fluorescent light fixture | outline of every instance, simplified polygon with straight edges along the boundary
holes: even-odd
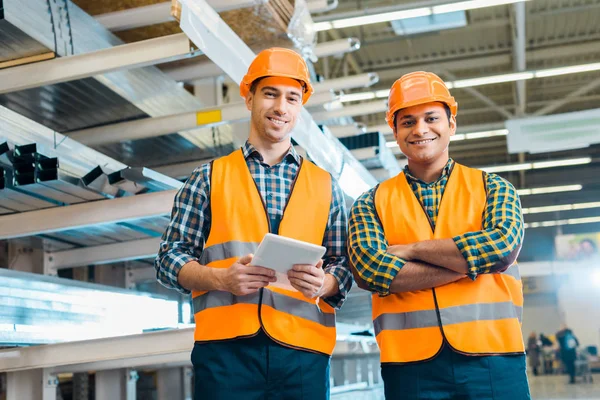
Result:
[[[385,98],[389,97],[390,89],[382,89],[384,90],[379,90],[374,92],[376,98]]]
[[[592,64],[587,64],[571,66],[555,68],[537,71],[535,73],[535,77],[539,78],[563,75],[568,74],[586,72],[595,71],[600,69],[600,63],[590,63]]]
[[[367,100],[374,99],[375,97],[375,93],[373,92],[361,92],[357,93],[354,93],[341,95],[339,100],[343,103],[345,102],[349,102]]]
[[[465,1],[453,3],[437,6],[432,7],[433,11],[433,14],[440,14],[459,11],[471,10],[481,8],[503,5],[516,3],[520,1],[508,0],[472,0],[470,1]],[[527,1],[529,0],[522,0]]]
[[[554,167],[578,165],[587,164],[591,162],[591,157],[584,157],[580,158],[549,161],[527,163],[513,164],[494,166],[482,167],[478,168],[490,173],[505,172],[538,169],[550,168]]]
[[[530,0],[475,0],[471,1],[465,1],[449,4],[432,7],[424,7],[412,9],[400,10],[393,12],[386,12],[347,18],[343,18],[330,21],[324,21],[313,24],[313,29],[318,32],[326,30],[343,28],[355,26],[360,26],[384,22],[421,17],[429,16],[433,14],[442,14],[459,11],[464,11],[486,7],[517,3]]]
[[[522,209],[523,214],[532,214],[549,212],[566,211],[585,209],[594,208],[600,208],[600,202],[590,202],[586,203],[582,203],[559,205],[545,206],[525,208]]]
[[[477,78],[467,79],[460,80],[452,82],[447,82],[448,89],[455,88],[460,88],[481,86],[484,85],[501,83],[518,81],[531,79],[535,76],[534,72],[517,72],[519,73],[514,73],[490,76]]]
[[[465,135],[466,139],[473,139],[486,138],[498,136],[504,136],[508,135],[508,129],[501,129],[497,130],[485,131],[480,132],[466,133]]]
[[[555,167],[564,166],[578,165],[583,164],[587,164],[591,162],[591,157],[583,157],[581,158],[551,161],[537,162],[533,162],[533,169],[539,169]]]
[[[480,169],[489,173],[508,172],[514,171],[529,170],[533,168],[532,163],[522,163],[518,164],[513,164],[496,166],[488,167],[480,167]]]
[[[522,72],[467,79],[445,82],[448,89],[473,87],[491,84],[512,82],[537,78],[542,78],[554,76],[594,71],[600,70],[600,63],[593,63],[591,64],[586,64],[534,71],[526,71]],[[375,98],[388,98],[390,89],[371,92],[363,92],[373,94]],[[343,95],[340,101],[344,102],[349,101],[358,101],[356,100],[345,100]],[[351,95],[356,95],[360,93],[354,93]],[[374,97],[367,97],[371,99]]]
[[[564,225],[570,225],[588,223],[596,223],[600,222],[600,216],[595,217],[588,217],[568,219],[547,221],[536,222],[526,223],[524,224],[526,229],[542,227],[546,227]]]
[[[561,192],[574,191],[578,191],[582,189],[582,185],[578,184],[574,185],[567,185],[559,186],[543,187],[527,189],[520,189],[516,192],[521,196],[541,194],[556,193]]]

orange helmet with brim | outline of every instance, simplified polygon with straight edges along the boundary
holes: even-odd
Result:
[[[388,99],[388,110],[386,114],[386,120],[391,128],[395,131],[394,121],[394,117],[397,111],[408,107],[433,102],[440,102],[446,104],[449,108],[452,116],[456,116],[458,108],[457,102],[451,95],[445,83],[436,74],[422,71],[418,71],[404,75],[393,84]]]
[[[253,61],[250,66],[247,73],[242,80],[240,84],[240,95],[245,98],[248,94],[252,83],[258,79],[265,77],[282,77],[295,79],[302,83],[303,91],[303,105],[307,102],[314,90],[310,82],[309,73],[307,65],[303,58],[293,50],[282,48],[270,48],[260,52]]]

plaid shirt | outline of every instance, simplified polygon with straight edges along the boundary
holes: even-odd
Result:
[[[453,240],[468,264],[469,276],[474,280],[478,274],[498,272],[503,269],[501,261],[520,248],[524,232],[520,201],[515,189],[509,182],[494,174],[486,174],[487,199],[483,219],[483,231],[470,232],[454,237]],[[372,290],[384,295],[388,295],[391,282],[407,261],[386,252],[388,245],[384,232],[377,215],[374,200],[375,188],[359,196],[351,210],[349,220],[349,240],[348,249],[350,261]],[[413,191],[435,225],[441,198],[455,161],[450,158],[439,179],[429,184],[414,177],[406,165],[404,172]]]
[[[175,197],[170,223],[162,238],[159,252],[155,261],[158,281],[165,286],[186,294],[191,293],[178,283],[178,273],[187,262],[199,260],[210,230],[211,219],[210,198],[210,162],[196,169]],[[281,162],[273,166],[265,164],[261,155],[250,143],[246,142],[242,149],[250,172],[259,189],[261,195],[265,202],[268,214],[273,227],[278,226],[291,191],[291,186],[299,170],[301,159],[292,146]],[[345,249],[347,233],[347,217],[343,193],[336,181],[332,178],[332,199],[327,226],[322,245],[327,248],[323,263],[324,271],[332,275],[337,279],[340,293],[324,300],[333,307],[337,308],[341,307],[352,285],[352,276],[347,264]]]

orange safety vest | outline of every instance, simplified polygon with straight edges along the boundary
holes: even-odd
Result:
[[[466,278],[437,288],[389,295],[384,297],[374,294],[372,299],[374,328],[381,354],[381,363],[402,363],[429,360],[437,355],[445,341],[456,351],[471,355],[523,354],[524,350],[521,327],[523,301],[522,286],[517,265],[513,264],[505,272],[479,275],[475,281]],[[445,239],[469,232],[478,231],[483,228],[483,215],[486,205],[485,175],[479,170],[469,168],[455,163],[445,188],[434,228],[425,211],[413,192],[403,173],[380,184],[375,194],[375,205],[389,245],[407,244],[434,239]]]
[[[269,286],[252,295],[238,296],[222,291],[192,291],[195,322],[195,341],[214,341],[254,336],[262,328],[272,339],[286,346],[331,355],[336,342],[335,310],[323,301],[305,298],[300,292]],[[211,218],[211,229],[199,263],[215,268],[227,268],[243,255],[254,253],[265,234],[271,231],[269,219],[264,202],[249,171],[242,151],[238,150],[213,162],[212,167],[210,196]],[[327,224],[332,197],[331,175],[310,162],[303,159],[280,223],[278,234],[318,245],[322,244]]]

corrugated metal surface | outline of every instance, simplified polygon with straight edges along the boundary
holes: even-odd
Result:
[[[26,34],[2,18],[2,13],[0,10],[0,39],[0,62],[12,60],[50,52],[51,50],[44,46],[40,43],[26,35]]]
[[[58,132],[67,132],[88,127],[147,117],[148,115],[92,77],[80,80],[0,95],[0,104],[30,119]]]

